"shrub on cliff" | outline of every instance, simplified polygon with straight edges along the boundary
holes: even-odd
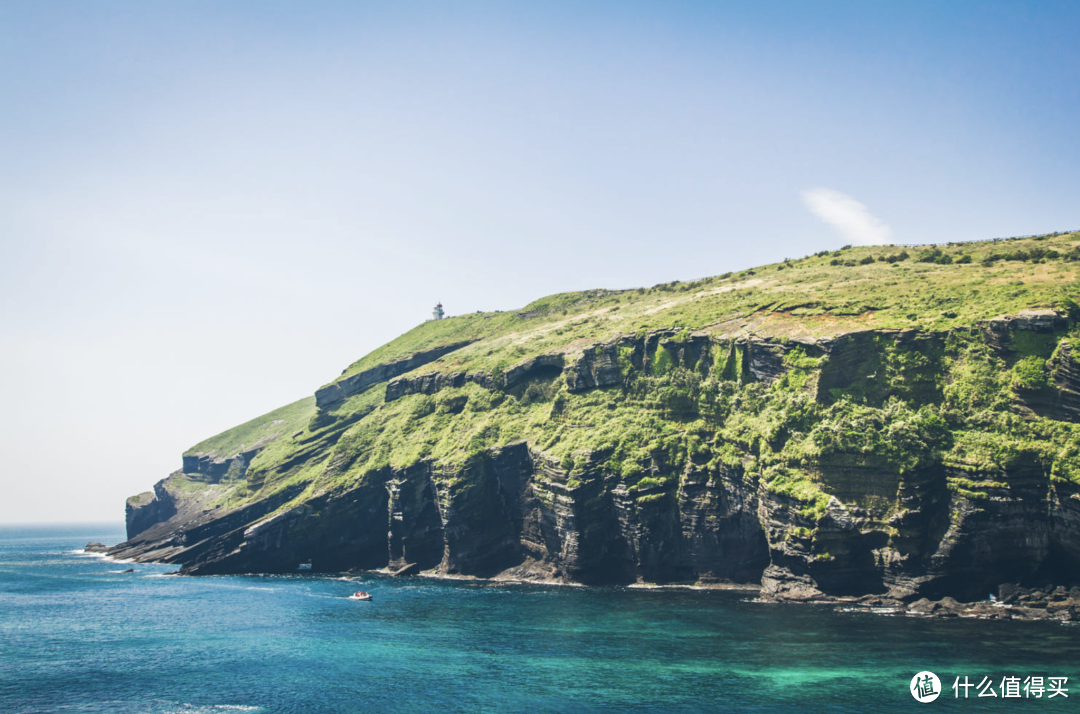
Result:
[[[1047,386],[1048,382],[1044,360],[1036,356],[1031,356],[1022,359],[1016,363],[1011,371],[1011,386],[1015,389],[1036,390]]]
[[[808,438],[791,453],[805,459],[832,457],[854,458],[874,463],[877,467],[903,474],[927,465],[935,460],[937,453],[950,444],[947,424],[936,408],[927,405],[915,411],[905,401],[891,397],[882,408],[867,407],[848,400],[839,401],[828,408],[810,432]]]

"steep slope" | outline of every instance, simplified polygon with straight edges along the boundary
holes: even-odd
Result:
[[[1074,583],[1080,558],[1080,376],[1077,363],[1080,236],[1072,233],[1017,240],[918,248],[882,247],[846,249],[718,277],[627,291],[599,290],[551,296],[516,312],[480,313],[423,324],[354,364],[311,397],[210,439],[185,454],[183,469],[128,502],[128,542],[112,550],[114,555],[182,564],[185,573],[287,572],[310,560],[314,571],[414,567],[440,573],[597,583],[759,581],[770,596],[796,599],[877,592],[894,597],[981,597],[999,583],[1040,579]]]

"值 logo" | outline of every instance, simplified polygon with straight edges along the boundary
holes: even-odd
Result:
[[[928,671],[923,671],[915,675],[912,679],[910,685],[910,690],[913,697],[918,701],[922,703],[932,702],[937,699],[941,692],[941,686],[939,678],[932,672]]]

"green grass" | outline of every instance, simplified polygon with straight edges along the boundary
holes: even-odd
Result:
[[[315,400],[312,395],[277,409],[201,442],[184,452],[185,455],[210,455],[214,457],[229,458],[246,449],[258,445],[265,444],[283,435],[287,436],[306,425],[315,411]]]
[[[754,333],[763,337],[825,337],[863,329],[886,328],[945,330],[1029,307],[1063,305],[1080,301],[1080,263],[1068,257],[1080,258],[1080,235],[1073,233],[1024,239],[938,246],[941,255],[953,259],[947,263],[920,263],[914,258],[891,263],[886,260],[904,250],[915,255],[930,249],[885,246],[849,248],[717,277],[621,291],[594,290],[548,296],[515,311],[473,314],[425,322],[349,366],[344,376],[427,349],[466,340],[478,341],[418,371],[502,370],[522,359],[550,351],[563,351],[579,341],[598,342],[626,334],[673,328],[689,332],[705,329],[721,334],[739,334],[743,324],[750,322]],[[998,254],[1030,254],[1038,250],[1052,251],[1058,258],[985,261]],[[666,368],[662,356],[656,369]]]

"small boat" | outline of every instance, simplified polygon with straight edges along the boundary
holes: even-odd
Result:
[[[372,595],[366,592],[359,591],[348,597],[351,600],[368,601],[372,600]]]

